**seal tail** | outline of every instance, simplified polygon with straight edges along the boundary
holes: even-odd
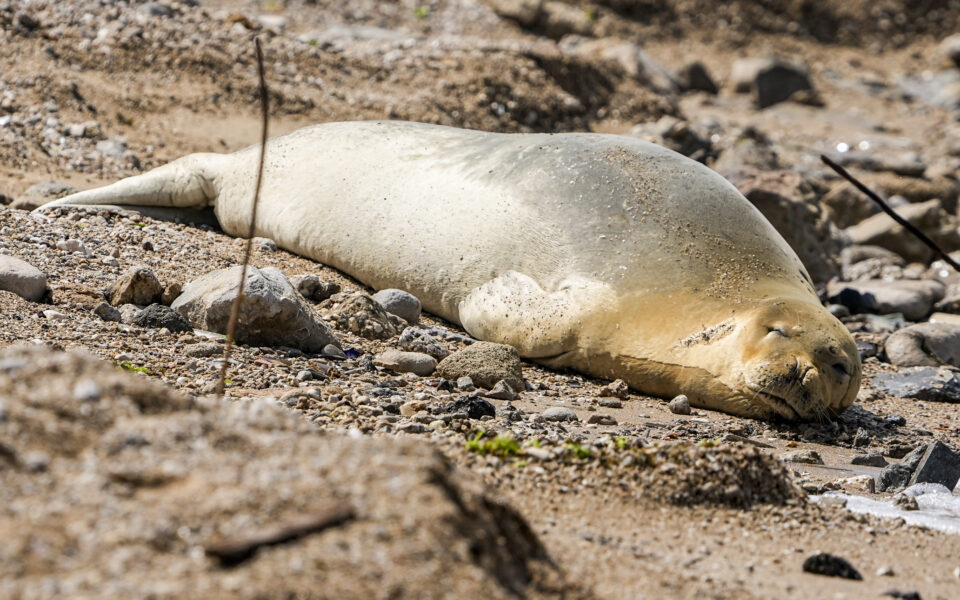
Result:
[[[126,178],[109,185],[76,193],[39,207],[37,211],[63,206],[110,205],[201,209],[211,205],[217,194],[217,167],[226,155],[210,153],[200,153],[186,156],[142,174]]]

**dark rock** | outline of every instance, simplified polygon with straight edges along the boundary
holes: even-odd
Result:
[[[465,398],[460,398],[444,407],[443,413],[466,413],[470,419],[479,419],[483,416],[496,417],[496,410],[493,404],[477,395],[473,395]]]
[[[151,304],[137,314],[137,316],[133,319],[132,324],[137,326],[149,328],[166,328],[172,332],[189,332],[193,330],[189,323],[176,311],[169,307],[161,304]]]
[[[693,61],[682,67],[677,74],[677,83],[681,90],[686,91],[702,91],[712,94],[717,94],[719,90],[716,84],[706,68],[700,61]]]
[[[857,580],[862,580],[861,574],[845,559],[841,557],[822,552],[818,552],[806,558],[802,566],[803,571],[814,574]]]
[[[884,467],[888,466],[888,463],[881,454],[875,453],[863,455],[857,455],[852,458],[851,464],[861,466]]]
[[[668,407],[673,414],[684,415],[690,415],[692,412],[688,397],[682,394],[675,397],[669,402]]]
[[[839,319],[850,316],[851,313],[847,307],[839,304],[831,304],[827,306],[827,310],[835,317]]]
[[[921,483],[935,483],[943,485],[952,491],[960,479],[960,454],[945,443],[938,440],[926,446],[919,463],[910,480],[910,485]]]
[[[882,592],[882,595],[892,597],[901,600],[922,600],[920,595],[916,590],[902,591],[895,589],[890,589]]]
[[[910,483],[912,477],[926,450],[926,446],[920,446],[909,453],[898,463],[886,466],[876,478],[876,489],[880,492],[896,492],[905,489]]]
[[[759,108],[765,108],[787,100],[801,92],[812,94],[814,90],[806,70],[803,66],[775,58],[749,58],[737,60],[733,65],[730,79],[738,93],[753,93],[755,105]]]
[[[831,219],[838,227],[845,228],[856,224],[881,211],[878,205],[848,182],[843,181],[832,188],[820,201],[830,209]]]
[[[920,400],[952,403],[960,402],[960,370],[948,367],[910,367],[902,369],[896,373],[879,373],[872,376],[870,381],[872,386],[879,391],[901,398],[912,398]]]

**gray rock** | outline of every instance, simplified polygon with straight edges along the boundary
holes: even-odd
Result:
[[[935,304],[934,309],[935,311],[957,315],[960,315],[960,294],[954,294],[943,299]]]
[[[919,400],[956,403],[960,401],[960,370],[948,367],[906,367],[895,373],[879,373],[872,376],[870,380],[871,386],[881,392],[902,398],[913,398]]]
[[[26,189],[23,194],[18,197],[10,204],[10,208],[14,209],[30,211],[35,209],[48,203],[79,191],[78,189],[65,183],[56,181],[48,181],[35,184]]]
[[[122,320],[120,311],[106,302],[101,302],[92,310],[93,314],[99,316],[102,320],[110,322],[119,322]]]
[[[328,344],[338,345],[329,326],[315,317],[311,309],[296,292],[282,272],[275,268],[260,269],[250,266],[244,286],[244,299],[241,305],[235,340],[241,343],[270,346],[287,346],[308,352],[319,352]],[[182,293],[172,305],[193,327],[225,334],[233,301],[236,297],[241,266],[236,266],[209,273],[187,284]]]
[[[220,355],[224,353],[224,345],[214,342],[201,342],[203,343],[192,344],[186,347],[184,354],[189,357],[202,358]]]
[[[620,399],[626,399],[629,393],[629,386],[621,379],[617,379],[599,388],[598,393],[599,397],[612,397]]]
[[[681,90],[686,91],[703,91],[713,95],[717,94],[719,90],[715,82],[704,65],[699,61],[693,61],[683,66],[677,73],[677,83]]]
[[[927,366],[942,366],[946,365],[960,368],[960,325],[924,323],[919,323],[899,330],[888,337],[883,346],[888,359],[893,365],[910,367]]]
[[[893,501],[894,506],[905,511],[912,511],[919,510],[919,506],[916,499],[903,493],[899,493],[894,496]]]
[[[856,342],[858,352],[862,361],[863,361],[871,357],[877,356],[879,351],[878,345],[872,342],[865,341],[861,340]]]
[[[886,214],[881,213],[868,218],[844,230],[854,244],[881,246],[894,252],[908,261],[928,263],[933,256],[933,251]],[[960,248],[960,234],[957,230],[957,220],[944,209],[939,199],[897,207],[897,214],[921,230],[946,252],[951,252]]]
[[[542,413],[542,418],[547,421],[556,422],[567,422],[580,421],[573,411],[565,407],[555,406],[547,409]]]
[[[137,317],[143,309],[139,306],[132,304],[124,304],[119,307],[119,311],[121,316],[121,322],[128,324],[133,324]]]
[[[516,350],[511,346],[489,342],[477,342],[466,348],[452,354],[440,362],[437,367],[437,375],[454,381],[463,376],[469,376],[475,385],[488,389],[494,387],[498,381],[504,380],[515,390],[525,390],[523,381],[520,357]]]
[[[763,134],[752,128],[748,128],[730,145],[722,150],[712,166],[713,169],[728,179],[736,178],[742,174],[752,170],[765,171],[776,170],[784,168],[770,140]]]
[[[885,467],[889,464],[882,455],[878,453],[869,453],[871,454],[859,455],[854,456],[851,460],[851,465],[879,467]]]
[[[813,87],[804,66],[775,58],[746,58],[735,61],[732,67],[730,79],[735,91],[739,93],[753,93],[756,107],[764,108],[789,99],[799,92],[813,93]]]
[[[829,312],[835,317],[839,319],[850,316],[851,313],[847,307],[839,304],[829,304],[827,307],[828,312]]]
[[[163,293],[164,288],[150,267],[138,266],[127,270],[106,291],[107,300],[116,307],[125,304],[134,304],[140,306],[145,306],[160,301]]]
[[[405,324],[402,319],[389,313],[377,302],[370,296],[361,292],[344,293],[332,295],[324,304],[328,314],[337,328],[347,331],[368,339],[388,339],[398,334]]]
[[[406,352],[390,348],[373,359],[373,364],[394,372],[403,373],[413,373],[419,376],[424,377],[433,373],[437,365],[436,359],[426,354],[417,352]]]
[[[314,302],[321,302],[340,292],[341,288],[338,284],[325,282],[315,275],[309,274],[301,274],[290,278],[291,283],[303,297]]]
[[[451,353],[434,338],[424,331],[414,327],[408,327],[403,330],[400,336],[398,343],[399,347],[405,350],[413,352],[419,352],[427,354],[438,360],[443,360]]]
[[[827,284],[827,294],[830,302],[845,305],[853,313],[876,313],[880,314],[901,313],[906,318],[913,321],[922,320],[931,313],[934,304],[944,296],[945,288],[940,282],[931,280],[901,280],[897,281],[867,280],[866,281],[846,282],[833,281]]]
[[[325,345],[320,353],[325,357],[342,360],[347,359],[346,355],[343,350],[339,347],[333,344]]]
[[[509,384],[502,380],[497,382],[493,388],[484,394],[488,398],[511,401],[516,400],[520,397]]]
[[[462,376],[464,377],[459,377],[456,381],[457,388],[459,391],[468,392],[473,391],[476,389],[474,384],[472,380],[469,376]]]
[[[905,489],[909,484],[914,472],[919,464],[926,450],[926,446],[921,446],[908,453],[899,463],[891,464],[884,468],[876,478],[876,489],[880,492],[896,492]]]
[[[568,53],[591,60],[616,62],[629,77],[633,78],[645,86],[663,94],[674,94],[678,89],[676,78],[669,70],[645,52],[640,45],[633,42],[614,38],[588,39],[581,37],[577,38],[571,37],[561,42],[561,48]],[[551,2],[550,5],[560,5],[560,2]]]
[[[613,416],[609,415],[596,413],[591,415],[588,420],[588,424],[606,425],[610,426],[617,425],[617,420]]]
[[[11,292],[31,302],[38,302],[43,298],[46,292],[47,276],[37,268],[22,260],[8,255],[0,255],[0,289]]]
[[[399,317],[411,324],[414,324],[418,322],[422,310],[420,301],[416,297],[409,293],[398,289],[384,289],[377,292],[372,296],[386,311]]]
[[[898,267],[897,271],[901,272],[906,263],[902,257],[887,249],[879,246],[863,245],[852,245],[844,248],[841,252],[841,263],[843,274],[843,279],[850,281],[863,278],[867,279],[884,278],[890,267]]]
[[[960,479],[960,453],[938,440],[927,445],[918,464],[909,481],[909,485],[921,483],[935,483],[943,485],[952,491]]]
[[[254,248],[262,252],[268,253],[277,252],[278,247],[275,241],[269,238],[259,237],[255,237],[251,240]]]
[[[862,575],[844,558],[823,552],[818,552],[806,558],[803,563],[802,570],[809,573],[827,576],[837,577],[855,580],[862,580]]]
[[[142,327],[151,328],[165,328],[172,332],[187,332],[192,331],[192,327],[178,312],[167,306],[155,303],[148,306],[141,311],[133,320],[131,324]]]
[[[673,414],[684,415],[690,415],[692,412],[688,397],[685,395],[678,395],[671,400],[668,405],[669,409]]]
[[[854,168],[871,171],[894,173],[901,176],[914,178],[921,177],[927,169],[928,165],[922,161],[915,152],[909,152],[893,155],[869,152],[850,151],[835,157],[835,162],[849,168]]]
[[[824,463],[822,458],[819,453],[813,450],[801,450],[784,454],[781,458],[787,462],[817,465],[823,465]]]

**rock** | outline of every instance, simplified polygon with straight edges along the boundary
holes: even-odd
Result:
[[[516,400],[520,397],[512,387],[504,381],[502,380],[497,382],[493,388],[484,394],[488,398],[511,401]]]
[[[398,334],[405,324],[400,318],[388,313],[384,308],[369,295],[359,292],[346,292],[334,295],[324,302],[323,306],[336,327],[368,339],[388,339]]]
[[[618,409],[623,407],[623,404],[621,400],[615,397],[605,396],[607,397],[600,397],[597,402],[597,404],[605,408],[616,408]]]
[[[935,198],[940,201],[940,205],[947,213],[955,214],[959,189],[957,181],[950,177],[940,176],[931,178],[909,177],[900,176],[894,173],[876,173],[864,177],[867,184],[888,198],[888,204],[895,197],[901,197],[912,203],[923,203]],[[901,209],[897,208],[898,215]]]
[[[902,280],[896,281],[867,280],[852,282],[829,282],[826,288],[829,302],[846,305],[852,313],[875,313],[882,314],[901,313],[906,318],[913,321],[921,320],[931,313],[934,304],[944,296],[945,288],[940,282],[931,280]]]
[[[221,355],[224,353],[224,345],[214,342],[201,342],[203,343],[191,344],[186,347],[184,354],[189,357],[199,358],[203,358]]]
[[[340,360],[343,360],[347,358],[346,354],[341,348],[334,344],[326,344],[321,351],[322,356],[329,358]]]
[[[133,304],[124,304],[119,307],[119,311],[121,316],[121,322],[128,324],[133,324],[133,323],[139,315],[143,308]]]
[[[303,297],[314,302],[321,302],[340,292],[341,288],[338,284],[325,282],[315,275],[307,274],[303,275],[297,275],[290,278],[291,283]]]
[[[854,244],[869,245],[876,245],[889,249],[908,261],[928,263],[933,255],[933,251],[892,219],[887,214],[878,214],[844,230]],[[897,214],[922,231],[947,253],[960,249],[960,235],[957,231],[957,221],[943,209],[939,200],[916,203],[897,208]]]
[[[767,171],[783,169],[783,166],[771,142],[765,135],[754,129],[748,127],[733,143],[722,150],[712,166],[713,169],[728,179],[734,179],[752,171]]]
[[[437,361],[433,357],[423,353],[415,352],[407,352],[391,349],[386,351],[374,358],[373,363],[390,371],[401,373],[413,373],[419,376],[424,377],[433,373],[437,365]]]
[[[79,191],[78,189],[66,183],[55,181],[48,181],[35,184],[26,189],[23,194],[16,198],[9,206],[9,208],[28,211],[33,210],[48,203]]]
[[[180,282],[171,282],[166,285],[161,295],[161,303],[166,306],[170,306],[182,292],[183,287]]]
[[[106,302],[101,302],[90,312],[92,312],[103,320],[110,322],[121,322],[121,314],[119,310]]]
[[[955,67],[960,67],[960,34],[952,34],[941,40],[938,50],[941,54],[952,62]]]
[[[699,133],[687,122],[666,114],[656,122],[636,124],[630,131],[630,135],[658,144],[685,155],[694,160],[705,163],[714,157],[714,150],[708,135]]]
[[[456,381],[457,390],[467,392],[473,391],[476,389],[471,378],[468,376],[459,377]]]
[[[833,186],[830,191],[821,198],[821,202],[829,208],[831,219],[837,227],[846,228],[857,224],[881,211],[878,205],[848,182],[843,181]]]
[[[920,509],[917,501],[914,497],[901,493],[899,493],[894,496],[893,501],[894,506],[905,511],[915,511]]]
[[[613,416],[609,415],[596,413],[591,415],[588,420],[588,424],[604,425],[607,426],[617,425],[617,420]]]
[[[920,323],[899,330],[888,337],[884,344],[884,350],[890,362],[895,365],[911,367],[926,366],[951,366],[960,368],[960,325]]]
[[[448,350],[434,338],[424,331],[414,327],[408,327],[403,330],[398,341],[399,348],[413,352],[419,352],[427,354],[438,360],[442,360],[450,354]]]
[[[827,307],[828,312],[838,319],[841,319],[850,316],[850,312],[848,308],[842,305],[838,304],[829,304]]]
[[[960,326],[960,314],[953,314],[949,313],[935,312],[929,318],[929,323],[935,325],[939,325]]]
[[[251,241],[254,249],[266,253],[277,252],[278,247],[275,241],[269,238],[261,237],[253,237]]]
[[[834,157],[836,163],[846,167],[878,172],[887,172],[910,178],[920,178],[927,169],[927,164],[921,161],[917,153],[910,151],[895,155],[866,152],[852,150]],[[929,200],[933,196],[927,196],[924,200]]]
[[[669,410],[674,414],[683,415],[690,415],[692,412],[688,397],[685,395],[678,395],[671,400],[668,405]]]
[[[812,93],[814,90],[806,70],[803,66],[775,58],[747,58],[735,61],[732,67],[730,79],[735,91],[739,93],[753,93],[756,107],[765,108],[784,101],[801,92]]]
[[[882,592],[882,595],[892,597],[899,600],[922,600],[920,594],[915,590],[903,591],[895,589],[889,589]]]
[[[813,450],[801,450],[782,455],[781,459],[787,462],[806,464],[819,465],[824,465],[823,460],[819,453]]]
[[[416,324],[419,320],[421,312],[421,303],[416,297],[405,291],[397,289],[383,289],[372,295],[373,299],[379,303],[386,311],[399,317],[411,324]]]
[[[879,391],[901,398],[913,398],[919,400],[956,403],[960,401],[960,370],[948,367],[906,367],[895,373],[880,373],[873,375],[870,379],[871,386]]]
[[[465,413],[471,419],[478,420],[485,416],[492,417],[496,417],[496,410],[493,404],[486,400],[477,396],[472,396],[464,398],[460,398],[444,407],[443,413]]]
[[[0,289],[11,292],[31,302],[38,302],[43,299],[46,291],[47,276],[34,266],[24,261],[9,255],[0,255]]]
[[[567,407],[554,406],[543,411],[542,416],[543,420],[553,422],[574,422],[579,420],[575,413]]]
[[[902,273],[902,268],[906,264],[902,257],[891,251],[879,246],[859,245],[853,245],[844,248],[841,252],[841,265],[843,279],[849,281],[860,279],[889,279],[888,273]]]
[[[869,453],[871,454],[859,455],[854,456],[851,460],[851,464],[861,466],[884,467],[888,465],[888,463],[881,454],[877,453]]]
[[[848,561],[841,557],[822,552],[818,552],[806,558],[803,563],[802,568],[804,572],[821,575],[857,580],[862,580],[862,576]]]
[[[622,399],[628,398],[629,390],[629,386],[621,379],[617,379],[599,388],[598,393],[599,397],[612,397]]]
[[[934,483],[942,485],[952,491],[960,479],[960,454],[945,443],[938,440],[926,446],[918,464],[909,481],[909,485],[921,483]]]
[[[469,376],[475,385],[489,389],[495,386],[498,381],[503,380],[515,390],[524,390],[521,363],[517,351],[511,346],[489,342],[477,342],[443,359],[437,366],[437,375],[446,379],[455,380],[464,376]]]
[[[731,180],[741,192],[771,223],[795,251],[816,283],[825,282],[841,274],[839,256],[844,243],[840,232],[831,222],[829,212],[822,209],[817,194],[803,177],[792,171],[757,172],[746,170]]]
[[[703,91],[713,95],[717,94],[719,90],[716,84],[706,68],[700,61],[693,61],[685,65],[678,71],[676,79],[680,89],[684,91]]]
[[[332,331],[324,322],[317,319],[283,274],[278,269],[249,267],[244,285],[244,299],[240,308],[235,340],[241,343],[268,346],[286,346],[309,352],[319,352],[328,344],[338,345]],[[238,292],[238,283],[241,267],[236,266],[211,272],[187,284],[182,293],[172,305],[193,327],[225,334],[233,302]]]
[[[891,464],[884,468],[876,478],[876,489],[880,492],[896,492],[905,489],[910,483],[911,477],[919,464],[926,450],[926,446],[921,446],[908,453],[899,463]]]
[[[138,266],[127,270],[106,291],[106,295],[111,305],[118,306],[125,304],[134,304],[140,306],[144,306],[160,301],[164,289],[151,268]]]
[[[543,8],[543,0],[486,0],[490,6],[499,16],[516,22],[520,25],[529,29],[535,27],[543,17],[544,13]]]
[[[564,39],[560,48],[571,54],[585,58],[589,61],[609,61],[618,64],[626,75],[655,91],[662,94],[674,94],[678,89],[676,77],[665,67],[646,53],[641,46],[633,42],[612,38],[591,39],[579,38]]]
[[[862,341],[855,342],[860,356],[862,362],[863,361],[871,357],[877,356],[879,350],[878,345],[872,342]]]
[[[178,312],[167,306],[160,304],[151,304],[145,308],[133,319],[131,324],[141,327],[150,328],[166,328],[172,332],[189,332],[193,329],[190,325]]]
[[[934,309],[939,312],[948,313],[955,315],[960,315],[960,294],[954,294],[946,297],[935,304]]]

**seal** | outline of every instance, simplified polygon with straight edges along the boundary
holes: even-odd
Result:
[[[498,134],[407,122],[376,121],[321,124],[269,140],[256,232],[288,250],[339,269],[375,289],[401,288],[419,297],[425,309],[462,326],[475,338],[514,345],[522,356],[554,368],[569,368],[602,378],[620,378],[640,392],[666,398],[684,393],[693,405],[755,418],[818,419],[840,412],[851,403],[859,390],[861,366],[855,343],[843,325],[822,307],[804,266],[776,230],[730,183],[704,166],[670,150],[630,137],[599,134]],[[213,209],[224,232],[242,236],[248,230],[259,145],[229,155],[195,154],[102,188],[77,193],[43,207],[111,204]]]

